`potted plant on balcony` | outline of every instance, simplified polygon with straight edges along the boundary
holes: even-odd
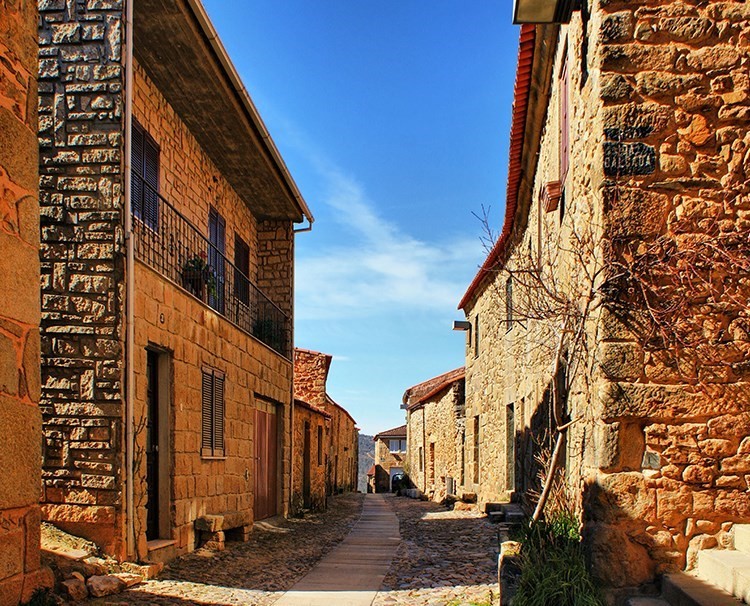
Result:
[[[182,266],[182,272],[183,284],[185,288],[201,300],[205,300],[205,290],[211,296],[215,296],[217,283],[215,270],[207,263],[207,254],[202,251],[189,257]]]

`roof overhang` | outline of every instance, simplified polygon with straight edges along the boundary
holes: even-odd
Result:
[[[567,23],[570,21],[573,10],[578,0],[514,0],[513,13],[513,24],[534,24]]]
[[[135,5],[133,29],[134,51],[137,60],[190,130],[204,150],[258,219],[275,219],[301,222],[305,217],[312,223],[313,217],[268,132],[261,118],[199,0],[139,0]]]
[[[518,60],[512,112],[509,154],[509,161],[504,223],[500,235],[459,303],[458,308],[466,310],[475,299],[488,281],[502,265],[516,233],[522,231],[527,217],[540,144],[549,102],[549,94],[555,50],[559,32],[559,25],[526,25],[521,28]]]

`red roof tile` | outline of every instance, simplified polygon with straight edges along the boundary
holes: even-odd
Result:
[[[522,172],[522,154],[531,83],[531,76],[536,38],[536,25],[526,24],[521,26],[518,61],[514,93],[510,142],[510,150],[505,219],[501,234],[458,305],[458,309],[464,309],[476,291],[502,258],[511,235],[518,205],[518,195]]]
[[[374,436],[374,441],[384,438],[406,438],[407,433],[406,424],[398,427],[387,430],[379,433]]]
[[[402,408],[411,408],[421,403],[434,396],[439,392],[465,377],[465,367],[460,367],[411,387],[404,392]]]
[[[303,407],[316,413],[320,414],[326,418],[330,419],[331,415],[324,410],[305,401],[295,397],[294,401],[295,405]]]

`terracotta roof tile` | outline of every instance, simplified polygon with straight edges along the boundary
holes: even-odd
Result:
[[[331,418],[331,415],[326,411],[322,409],[299,398],[295,398],[294,402],[296,406],[297,405],[322,415],[326,418]]]
[[[455,382],[465,378],[465,367],[458,368],[408,388],[404,393],[402,400],[403,404],[402,408],[411,408],[435,395]]]
[[[376,441],[382,438],[406,438],[407,433],[406,424],[398,427],[387,430],[379,433],[375,435],[373,439]]]
[[[522,156],[526,122],[531,84],[531,76],[536,38],[536,27],[532,24],[526,24],[521,27],[518,60],[513,100],[509,165],[505,217],[501,234],[458,305],[458,309],[463,309],[501,259],[511,235],[518,205],[518,195],[522,172]]]

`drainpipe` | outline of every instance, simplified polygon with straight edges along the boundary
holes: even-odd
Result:
[[[136,514],[134,503],[134,396],[135,392],[134,351],[134,249],[132,226],[131,173],[133,78],[133,8],[134,0],[127,0],[125,19],[125,93],[124,156],[123,160],[124,182],[125,241],[126,249],[125,287],[126,326],[125,343],[126,355],[125,359],[126,373],[125,389],[126,477],[126,545],[128,558],[134,558],[136,542],[134,520]]]
[[[307,227],[296,229],[293,230],[294,233],[299,233],[308,232],[312,231],[314,219],[306,216],[304,217],[307,219],[308,223]]]

